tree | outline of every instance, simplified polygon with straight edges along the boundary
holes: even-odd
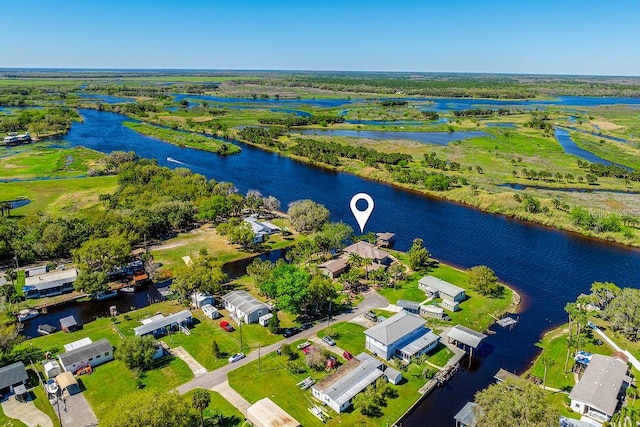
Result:
[[[200,421],[201,427],[204,427],[204,411],[209,405],[211,401],[211,397],[209,392],[205,390],[199,389],[195,391],[192,397],[192,407],[200,413]]]
[[[73,285],[77,291],[92,294],[106,291],[108,288],[108,284],[107,273],[100,271],[92,271],[86,268],[81,267],[76,280]]]
[[[313,306],[316,312],[325,312],[330,301],[334,300],[338,295],[332,280],[323,275],[319,274],[320,275],[313,276],[308,286],[308,303]]]
[[[422,270],[428,267],[430,262],[430,253],[423,244],[423,240],[419,238],[414,239],[411,247],[408,253],[409,263],[409,267],[413,270],[417,271]]]
[[[503,290],[503,286],[498,283],[498,280],[493,270],[486,266],[481,265],[479,266],[475,266],[468,270],[468,282],[471,287],[480,293],[487,296],[496,297],[502,294]]]
[[[612,300],[620,294],[622,290],[614,284],[609,282],[594,282],[591,286],[591,303],[600,309],[605,309]]]
[[[117,266],[122,265],[128,261],[131,250],[130,244],[124,236],[120,235],[105,237],[93,237],[83,243],[80,248],[72,252],[77,263],[86,265],[88,269],[107,272]]]
[[[330,215],[328,210],[322,205],[308,199],[293,202],[289,206],[288,213],[292,226],[298,231],[305,234],[321,230],[324,223],[328,221]]]
[[[274,265],[271,261],[267,260],[262,260],[259,258],[255,258],[247,267],[247,274],[254,279],[256,286],[260,289],[264,284],[270,280],[272,276],[272,272]]]
[[[181,294],[182,298],[186,299],[192,292],[196,291],[213,294],[219,294],[222,290],[222,286],[227,280],[227,276],[223,273],[219,262],[214,258],[210,256],[198,256],[193,258],[191,264],[187,265],[181,265],[176,271],[174,279],[171,288]]]
[[[340,276],[340,280],[344,285],[345,289],[355,293],[357,290],[360,283],[360,276],[357,271],[351,270]]]
[[[16,323],[0,323],[0,358],[4,357],[10,354],[14,347],[16,345],[23,340],[24,337],[21,335]]]
[[[245,221],[241,221],[238,225],[232,226],[227,229],[227,236],[230,243],[240,245],[244,249],[249,248],[254,242],[256,236],[250,224]]]
[[[153,366],[153,357],[156,351],[155,341],[152,336],[146,335],[147,336],[137,337],[125,338],[116,349],[116,358],[123,361],[128,368],[132,370],[138,369],[147,370]]]
[[[210,221],[215,224],[229,217],[232,210],[232,205],[225,195],[215,195],[205,199],[200,203],[197,218],[201,220]]]
[[[330,223],[326,223],[322,226],[322,230],[314,236],[314,239],[319,251],[329,253],[333,251],[337,251],[344,248],[345,244],[350,238],[353,233],[353,229],[348,225],[342,222],[332,222]]]
[[[200,424],[197,414],[184,397],[173,392],[165,393],[156,392],[151,394],[129,394],[113,404],[113,410],[100,421],[100,425],[106,427],[173,427],[177,426],[186,427],[194,427]]]
[[[353,403],[355,409],[360,411],[363,415],[369,417],[377,417],[381,415],[380,404],[383,403],[373,387],[369,387],[360,393],[355,396]]]
[[[557,426],[559,413],[555,406],[547,400],[545,391],[533,383],[520,379],[509,379],[504,382],[499,382],[475,394],[475,402],[483,409],[475,414],[479,425],[489,427],[518,426]]]
[[[212,343],[212,355],[217,359],[221,358],[222,356],[222,354],[219,346],[216,340],[213,340]]]
[[[269,320],[268,327],[269,331],[273,334],[277,334],[279,332],[280,328],[280,321],[276,310],[274,310],[273,313],[273,317]]]
[[[640,334],[640,290],[631,288],[623,288],[619,295],[613,298],[602,313],[602,317],[609,321],[613,330],[618,331],[631,341],[637,341]]]
[[[541,359],[541,363],[542,363],[544,367],[543,384],[543,388],[547,387],[546,386],[546,382],[547,372],[549,368],[553,367],[554,363],[555,365],[555,361],[552,356],[544,355]]]
[[[319,371],[324,370],[326,362],[326,358],[321,350],[314,346],[309,348],[309,350],[305,356],[305,360],[308,366],[312,369]]]

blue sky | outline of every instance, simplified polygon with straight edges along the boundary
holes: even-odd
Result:
[[[2,2],[0,13],[0,67],[161,68],[408,71],[632,75],[640,75],[640,1],[563,1],[488,0],[466,1],[366,1],[300,0],[294,1],[134,0],[12,0]]]

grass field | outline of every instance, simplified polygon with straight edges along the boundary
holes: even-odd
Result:
[[[102,158],[103,154],[82,147],[70,148],[55,148],[47,144],[33,144],[18,147],[14,150],[5,153],[0,159],[0,181],[4,179],[24,179],[44,177],[68,177],[86,174],[88,170],[98,159]]]
[[[335,336],[334,337],[337,346],[351,353],[355,356],[365,351],[365,336],[362,332],[366,329],[362,326],[354,323],[344,322],[338,322],[318,332],[317,336],[321,338],[327,335]],[[337,336],[333,335],[335,334],[340,334]]]
[[[222,427],[241,427],[244,423],[244,415],[242,414],[217,392],[213,391],[205,390],[210,396],[211,401],[204,413],[205,423],[206,420],[215,416],[222,416],[222,421],[219,425]],[[201,388],[187,392],[185,396],[190,403],[193,396],[197,390],[202,390]]]

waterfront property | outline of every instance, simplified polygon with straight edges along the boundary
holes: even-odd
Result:
[[[375,355],[387,360],[393,357],[398,357],[406,361],[410,361],[416,357],[427,353],[436,347],[440,341],[440,337],[427,328],[425,320],[418,316],[404,310],[364,331],[366,337],[365,344],[366,349],[370,351]]]
[[[447,334],[448,340],[451,344],[452,342],[458,346],[462,345],[463,349],[469,348],[471,352],[479,347],[481,342],[488,336],[484,334],[469,328],[462,325],[456,325],[451,328]]]
[[[65,332],[72,332],[80,328],[74,316],[72,315],[71,315],[60,319],[60,326],[62,331]]]
[[[473,402],[467,402],[464,406],[459,412],[455,414],[454,419],[456,422],[456,427],[475,427],[477,423],[478,414],[482,412],[482,408],[477,404]]]
[[[573,388],[569,396],[571,400],[571,409],[577,413],[582,414],[599,422],[608,422],[614,414],[624,392],[632,381],[627,374],[628,366],[620,358],[594,354],[580,380]]]
[[[0,393],[2,394],[13,393],[16,387],[25,385],[28,379],[28,375],[25,368],[25,365],[20,361],[0,368]]]
[[[141,321],[142,325],[134,328],[134,332],[136,336],[142,336],[152,334],[157,337],[167,334],[168,330],[185,328],[192,323],[192,316],[190,310],[182,310],[182,311],[166,316],[159,314],[147,319]]]
[[[356,254],[363,258],[372,259],[374,263],[383,265],[387,265],[390,263],[391,259],[390,255],[386,252],[379,249],[375,246],[362,240],[343,249],[343,252],[348,255],[352,254]]]
[[[90,341],[59,355],[58,359],[62,368],[66,372],[74,373],[81,369],[89,366],[94,367],[110,361],[114,359],[113,347],[107,339],[102,339],[95,342]]]
[[[280,228],[271,223],[267,221],[259,221],[257,217],[252,215],[243,219],[250,225],[255,236],[253,242],[254,243],[261,243],[267,240],[269,236],[276,233],[280,231]]]
[[[419,280],[419,288],[423,290],[429,297],[436,298],[441,298],[441,306],[445,309],[452,311],[457,311],[459,307],[459,303],[465,299],[465,290],[457,286],[433,276],[425,276]]]
[[[247,420],[251,422],[254,427],[298,427],[302,425],[285,411],[276,404],[270,398],[263,398],[252,405],[248,408],[246,414]]]
[[[21,287],[26,298],[37,298],[53,296],[68,292],[74,291],[73,283],[77,278],[77,272],[74,268],[63,270],[56,270],[48,272],[41,272],[42,270],[38,270],[38,274],[31,274],[25,278],[25,286]]]
[[[312,388],[312,395],[323,403],[327,405],[337,412],[341,413],[351,406],[353,398],[383,375],[382,369],[383,365],[379,360],[365,353],[361,353],[354,358],[343,365],[317,383]]]
[[[346,271],[348,264],[347,260],[344,256],[339,258],[330,260],[318,265],[318,267],[323,274],[330,278],[334,279],[338,277]]]
[[[269,308],[266,304],[252,296],[247,291],[240,290],[230,292],[223,296],[223,301],[224,307],[228,310],[232,317],[245,323],[254,323],[258,322],[259,318],[263,316],[269,312]]]
[[[395,235],[394,233],[386,232],[382,233],[376,233],[376,243],[378,246],[385,247],[389,247],[394,243]]]

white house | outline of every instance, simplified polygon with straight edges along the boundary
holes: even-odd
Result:
[[[210,304],[208,305],[213,305],[214,303],[214,298],[213,296],[209,294],[196,291],[191,296],[191,300],[192,304],[194,304],[196,308],[201,308],[205,305]]]
[[[344,411],[351,406],[353,398],[383,375],[381,368],[384,365],[378,360],[365,353],[361,353],[312,386],[312,395],[323,403],[327,405],[339,413]]]
[[[211,319],[215,319],[221,316],[217,308],[210,304],[206,304],[201,307],[202,310],[204,315]]]
[[[64,371],[74,373],[79,369],[83,368],[89,365],[94,367],[114,359],[113,348],[108,339],[103,339],[90,343],[61,354],[57,357]]]
[[[268,236],[280,231],[280,228],[271,223],[267,221],[258,221],[257,216],[250,216],[243,219],[248,223],[251,227],[255,235],[253,243],[260,243],[265,241],[268,237]]]
[[[74,268],[65,270],[56,270],[49,272],[41,273],[43,269],[34,269],[30,276],[25,278],[25,285],[21,288],[26,298],[38,298],[59,295],[63,293],[74,291],[73,283],[77,277],[77,272]],[[39,272],[42,274],[34,274]]]
[[[364,331],[366,338],[365,347],[374,354],[386,360],[396,357],[409,361],[418,356],[427,353],[436,347],[441,338],[425,326],[425,320],[419,316],[403,310],[395,315],[387,319]]]
[[[441,305],[442,307],[451,311],[457,311],[459,307],[457,305],[465,299],[465,290],[457,286],[433,276],[425,276],[419,280],[419,288],[423,290],[429,296],[435,298],[441,298]]]
[[[45,362],[43,366],[43,370],[45,375],[49,380],[49,378],[53,378],[55,377],[62,372],[62,370],[59,364],[56,360],[50,360],[46,362]]]
[[[585,415],[601,423],[608,422],[615,412],[620,400],[632,380],[627,376],[628,365],[618,358],[594,354],[579,382],[573,388],[569,396],[571,400],[571,408],[574,412]]]
[[[245,323],[254,323],[258,322],[259,318],[269,313],[269,307],[263,302],[254,297],[245,291],[241,290],[237,290],[224,295],[222,299],[224,306],[230,313],[233,317]]]
[[[182,311],[166,316],[166,317],[161,314],[149,318],[142,321],[142,325],[133,329],[136,336],[143,336],[148,334],[152,334],[156,337],[161,336],[166,334],[168,329],[176,329],[186,327],[192,323],[192,316],[190,310],[182,310]]]

